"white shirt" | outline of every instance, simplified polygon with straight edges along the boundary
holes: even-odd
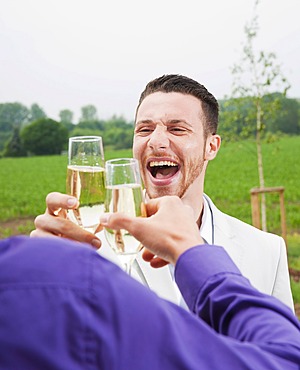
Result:
[[[203,213],[201,222],[200,233],[201,237],[204,239],[207,244],[213,244],[214,235],[213,234],[213,219],[212,212],[210,208],[209,204],[204,194],[203,199]]]

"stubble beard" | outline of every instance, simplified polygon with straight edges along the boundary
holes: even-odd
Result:
[[[199,177],[203,170],[204,166],[204,160],[202,156],[198,158],[193,160],[188,161],[184,166],[186,170],[183,175],[183,178],[177,188],[173,190],[168,186],[162,187],[157,187],[153,190],[147,189],[147,184],[145,181],[145,184],[147,195],[150,199],[158,198],[158,197],[175,195],[181,198],[184,196],[189,188],[198,177]]]

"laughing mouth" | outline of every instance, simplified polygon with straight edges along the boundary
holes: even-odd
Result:
[[[165,179],[169,178],[173,176],[177,173],[179,169],[179,165],[175,162],[167,160],[163,160],[159,161],[150,161],[147,166],[149,171],[154,178],[159,179]]]

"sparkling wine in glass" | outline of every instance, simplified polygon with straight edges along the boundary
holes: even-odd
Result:
[[[137,160],[132,158],[119,158],[106,161],[105,167],[106,171],[106,190],[105,211],[110,213],[117,212],[121,212],[134,217],[144,217],[146,214],[143,198],[142,184],[139,169],[139,164]],[[128,274],[131,275],[131,266],[138,253],[143,247],[140,242],[133,237],[128,231],[123,229],[114,230],[105,227],[105,233],[107,241],[120,260],[125,266]]]
[[[66,190],[67,194],[74,196],[78,199],[80,204],[78,208],[73,210],[68,210],[68,216],[72,221],[88,231],[94,233],[99,223],[99,217],[104,211],[105,194],[104,155],[102,137],[98,136],[80,136],[69,138],[68,164],[67,171]]]

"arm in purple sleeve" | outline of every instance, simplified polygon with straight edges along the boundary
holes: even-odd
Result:
[[[251,364],[256,359],[251,356],[251,348],[261,349],[264,353],[268,353],[292,361],[300,367],[300,345],[299,322],[289,307],[273,297],[261,293],[251,286],[248,280],[243,277],[236,266],[222,247],[205,245],[192,248],[180,256],[176,266],[175,273],[176,281],[190,309],[217,332],[240,342],[244,346],[246,351],[245,355]]]
[[[179,307],[159,298],[153,293],[123,274],[114,273],[114,280],[104,283],[108,288],[106,301],[113,299],[112,303],[108,305],[112,317],[110,321],[119,340],[123,338],[122,342],[115,342],[112,348],[119,348],[118,352],[126,355],[118,366],[126,368],[152,369],[156,368],[171,369],[241,369],[246,368],[261,369],[298,369],[300,362],[300,334],[298,321],[289,308],[273,298],[262,294],[255,290],[240,273],[222,247],[200,246],[191,249],[182,255],[176,265],[176,278],[188,303],[196,315],[192,315]],[[135,368],[130,354],[135,352],[140,355],[135,356]],[[113,274],[106,272],[105,277]]]
[[[253,369],[280,370],[299,369],[300,357],[300,342],[299,325],[290,310],[271,297],[261,295],[242,277],[227,255],[219,248],[202,246],[193,248],[183,254],[176,265],[176,278],[187,302],[194,312],[189,312],[161,298],[124,273],[121,269],[103,258],[87,246],[57,238],[10,238],[0,243],[0,369],[79,369],[142,370],[165,369]]]

